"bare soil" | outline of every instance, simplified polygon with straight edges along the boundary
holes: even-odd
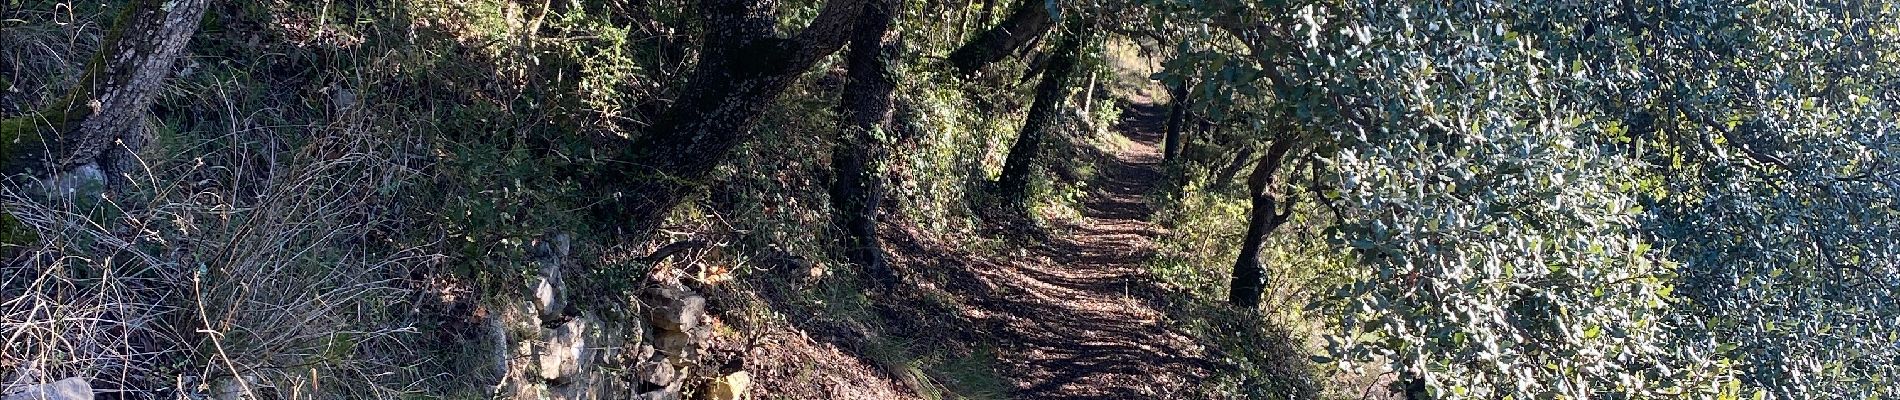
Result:
[[[899,217],[888,216],[882,232],[894,265],[906,279],[895,291],[873,294],[875,321],[855,321],[819,315],[790,321],[795,332],[771,341],[766,354],[750,354],[748,364],[772,363],[759,382],[766,398],[918,398],[937,387],[960,388],[956,376],[936,376],[875,361],[876,343],[901,343],[912,353],[979,358],[1004,388],[991,396],[1028,399],[1133,399],[1189,397],[1211,376],[1226,367],[1203,341],[1170,324],[1165,299],[1175,297],[1148,275],[1144,264],[1154,254],[1151,241],[1162,229],[1149,221],[1154,211],[1145,198],[1163,178],[1159,145],[1166,120],[1166,108],[1140,99],[1126,107],[1118,130],[1132,144],[1099,156],[1080,217],[1037,230],[1017,221],[999,221],[987,234],[1008,237],[1006,249],[972,250],[953,244]],[[792,295],[765,290],[761,296],[776,309],[789,310]]]
[[[1127,109],[1118,130],[1133,143],[1100,160],[1079,220],[1062,223],[1042,233],[1020,233],[1018,253],[972,257],[921,243],[914,228],[887,236],[901,265],[912,271],[950,270],[963,272],[961,279],[947,280],[943,289],[958,295],[965,309],[959,311],[979,328],[971,339],[996,346],[1000,374],[1014,385],[1013,398],[1171,398],[1195,387],[1216,368],[1195,337],[1168,325],[1166,315],[1154,305],[1162,290],[1147,274],[1144,263],[1153,253],[1151,241],[1161,230],[1149,221],[1153,211],[1145,198],[1161,179],[1159,143],[1166,120],[1166,107],[1138,102]]]

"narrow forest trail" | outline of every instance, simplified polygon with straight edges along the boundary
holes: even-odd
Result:
[[[1137,99],[1125,112],[1117,130],[1133,143],[1102,158],[1084,205],[1083,218],[1050,228],[1043,238],[1022,240],[1018,254],[974,256],[964,252],[962,261],[932,260],[943,255],[907,254],[908,262],[960,268],[967,274],[955,280],[975,280],[974,284],[951,284],[967,306],[962,316],[978,323],[972,338],[994,346],[1000,375],[1014,384],[1012,398],[1172,398],[1196,387],[1218,367],[1203,355],[1207,350],[1186,332],[1168,326],[1165,314],[1148,300],[1158,298],[1162,289],[1149,277],[1144,264],[1153,254],[1151,239],[1161,232],[1150,220],[1153,210],[1144,198],[1162,178],[1160,142],[1167,118],[1166,107]]]

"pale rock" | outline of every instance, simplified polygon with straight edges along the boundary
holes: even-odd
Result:
[[[542,321],[555,321],[560,319],[566,306],[566,289],[562,275],[560,263],[552,260],[542,260],[533,289],[533,295],[537,313]]]
[[[560,296],[561,288],[560,278],[558,272],[558,268],[550,268],[553,266],[544,265],[541,274],[537,277],[533,292],[535,309],[541,320],[556,320],[561,314],[565,306],[564,299]]]
[[[94,398],[92,389],[89,383],[85,378],[77,377],[71,377],[50,383],[26,386],[6,394],[1,400],[89,400]]]
[[[637,400],[680,400],[681,396],[678,392],[666,390],[656,390],[644,393],[643,393],[636,397]]]
[[[635,347],[631,355],[634,360],[646,360],[654,357],[654,355],[659,351],[651,344],[642,343],[636,346]]]
[[[352,91],[346,88],[336,87],[332,92],[333,107],[337,110],[347,110],[353,107],[357,104],[357,95]]]
[[[679,376],[677,368],[665,358],[658,358],[641,363],[636,371],[642,381],[658,386],[669,386],[677,380]]]
[[[215,381],[217,388],[212,394],[211,398],[217,400],[250,400],[263,398],[254,391],[262,385],[255,376],[244,376],[240,379],[227,377]]]
[[[88,163],[57,174],[51,180],[43,181],[44,188],[51,196],[59,198],[67,198],[83,195],[88,196],[101,192],[104,187],[106,180],[105,172],[95,163]]]
[[[649,289],[649,299],[652,307],[650,319],[662,330],[678,332],[689,332],[696,329],[701,318],[706,314],[706,298],[682,287]]]
[[[539,355],[539,371],[542,378],[552,381],[563,380],[591,367],[591,359],[588,349],[588,331],[595,325],[590,318],[583,317],[572,319],[546,332],[546,342]]]
[[[561,321],[567,303],[566,288],[562,272],[567,258],[571,253],[571,237],[566,234],[558,234],[546,240],[537,240],[531,244],[531,251],[539,268],[532,291],[538,312],[543,321]]]
[[[657,340],[657,348],[659,352],[671,357],[691,359],[697,355],[701,343],[700,336],[690,332],[668,331],[661,331]]]
[[[751,385],[751,377],[747,371],[739,371],[714,380],[710,386],[708,395],[711,400],[739,400],[745,398]]]

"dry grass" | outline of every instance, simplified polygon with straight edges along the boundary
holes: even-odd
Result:
[[[237,130],[183,146],[200,157],[162,157],[169,162],[139,163],[143,171],[122,175],[125,182],[104,193],[84,190],[51,196],[39,180],[16,180],[0,188],[7,208],[42,239],[0,268],[0,366],[1,386],[46,382],[72,376],[89,377],[96,387],[140,398],[241,391],[255,398],[386,398],[423,390],[422,384],[434,379],[413,368],[424,349],[410,345],[419,339],[411,317],[415,295],[405,288],[411,270],[437,258],[419,248],[400,246],[388,237],[402,211],[390,193],[414,174],[403,153],[417,139],[370,128],[361,112],[343,111],[325,125],[279,130],[313,137],[283,158]]]
[[[10,3],[0,2],[0,115],[22,111],[29,106],[43,102],[45,97],[63,91],[51,90],[68,86],[71,80],[76,80],[86,56],[100,42],[98,21],[108,20],[90,11],[64,7],[52,11],[15,8]],[[54,23],[35,23],[39,21],[51,21]]]

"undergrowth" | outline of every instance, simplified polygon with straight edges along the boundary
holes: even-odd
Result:
[[[1157,196],[1157,222],[1171,228],[1156,240],[1157,255],[1150,263],[1150,270],[1165,284],[1186,297],[1177,301],[1188,303],[1165,308],[1199,337],[1209,339],[1238,366],[1236,375],[1219,377],[1211,392],[1258,398],[1358,398],[1367,393],[1383,393],[1389,376],[1342,374],[1335,365],[1317,362],[1309,355],[1324,354],[1323,338],[1341,323],[1330,314],[1324,290],[1345,283],[1351,264],[1346,255],[1312,243],[1324,243],[1313,219],[1330,217],[1322,207],[1309,202],[1301,204],[1290,221],[1264,240],[1260,254],[1268,282],[1260,310],[1241,310],[1225,304],[1232,267],[1238,255],[1250,206],[1241,183],[1216,184],[1213,170],[1226,162],[1226,157],[1209,157],[1171,166],[1186,175],[1187,189]]]
[[[532,275],[531,244],[557,234],[574,233],[576,257],[594,273],[574,279],[577,307],[606,311],[626,304],[626,294],[656,272],[633,260],[662,244],[691,239],[710,243],[692,258],[663,265],[713,292],[777,292],[777,300],[727,296],[733,336],[788,329],[845,329],[856,353],[928,398],[1004,398],[1012,388],[997,371],[997,349],[944,339],[968,322],[955,315],[959,298],[928,289],[887,310],[843,257],[826,190],[842,71],[824,66],[804,75],[763,118],[755,141],[736,151],[704,192],[677,209],[659,234],[631,244],[611,235],[618,222],[589,220],[585,211],[601,188],[579,178],[596,168],[616,168],[600,150],[637,135],[674,96],[695,58],[688,2],[523,2],[500,0],[424,0],[411,2],[215,2],[148,119],[150,144],[125,150],[141,156],[137,171],[115,177],[113,189],[48,194],[43,181],[7,181],[0,202],[41,240],[7,262],[0,287],[0,336],[14,337],[0,353],[0,382],[32,384],[74,375],[94,378],[95,387],[158,390],[160,398],[233,392],[281,398],[485,397],[500,374],[479,322],[484,311],[519,302]],[[1030,95],[1024,60],[1005,61],[983,78],[963,79],[931,66],[965,37],[937,31],[908,39],[898,93],[898,126],[883,139],[893,148],[885,214],[952,246],[990,254],[1011,248],[984,218],[987,191],[1021,125]],[[67,91],[121,2],[0,1],[0,117],[24,113]],[[1064,115],[1065,127],[1052,138],[1031,194],[1038,228],[1079,217],[1095,161],[1086,149],[1127,146],[1112,130],[1119,111],[1107,91],[1094,94],[1090,115]],[[1088,69],[1107,85],[1117,72],[1095,59]],[[781,21],[792,27],[813,15],[790,13]],[[906,21],[935,18],[912,7]],[[912,319],[904,311],[941,317]]]

